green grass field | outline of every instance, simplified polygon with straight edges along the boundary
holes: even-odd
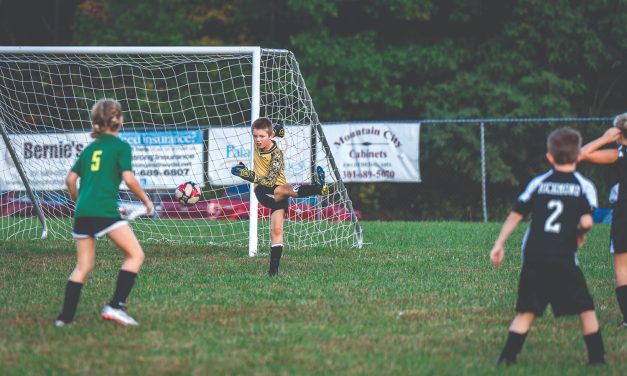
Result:
[[[613,275],[608,246],[609,225],[596,225],[579,255],[601,321],[609,366],[595,369],[584,367],[587,358],[577,316],[555,320],[549,310],[536,322],[515,367],[497,370],[492,365],[504,342],[513,314],[520,261],[519,247],[523,229],[519,229],[509,241],[504,267],[495,271],[489,263],[488,252],[500,228],[500,223],[421,222],[364,222],[365,248],[285,250],[279,278],[267,278],[267,257],[248,258],[246,248],[194,247],[145,244],[146,262],[128,302],[128,311],[141,323],[138,328],[126,328],[101,320],[98,313],[112,294],[122,255],[107,241],[99,242],[96,267],[83,291],[74,325],[57,329],[52,323],[61,306],[65,282],[74,265],[73,243],[56,241],[1,241],[0,246],[0,371],[3,375],[49,374],[212,374],[360,374],[439,375],[478,374],[552,374],[556,375],[623,374],[627,368],[627,330],[617,327],[621,320],[614,296]]]

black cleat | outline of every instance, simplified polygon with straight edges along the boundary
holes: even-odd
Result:
[[[272,260],[268,271],[268,276],[271,277],[278,275],[278,262],[274,262]]]
[[[587,363],[587,366],[594,367],[606,366],[608,364],[603,360],[599,360],[601,361],[591,361]]]
[[[507,358],[502,355],[500,355],[495,362],[495,366],[498,367],[502,365],[508,366],[508,367],[513,365],[516,364],[516,359],[511,359]]]

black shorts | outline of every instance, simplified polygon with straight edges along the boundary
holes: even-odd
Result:
[[[627,209],[621,208],[617,208],[613,210],[611,227],[610,238],[610,252],[613,254],[627,253]]]
[[[575,264],[574,260],[564,260],[562,261],[548,262],[524,263],[521,273],[518,290],[518,297],[516,307],[516,312],[531,312],[538,316],[542,316],[547,305],[551,304],[554,316],[574,315],[590,310],[594,310],[594,302],[588,290],[584,276],[580,268]]]
[[[276,202],[274,198],[274,191],[277,186],[272,187],[268,187],[257,185],[254,190],[256,196],[259,202],[265,207],[271,209],[271,214],[275,211],[280,209],[287,210],[289,205],[289,199],[285,199],[281,201]]]
[[[92,238],[98,238],[103,236],[109,232],[127,223],[127,221],[123,220],[119,217],[115,218],[93,217],[80,217],[75,219],[72,234],[75,239]]]

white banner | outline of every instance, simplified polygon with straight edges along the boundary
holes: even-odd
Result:
[[[419,151],[420,123],[328,123],[323,125],[323,130],[340,173],[343,182],[420,182]]]
[[[250,161],[252,152],[251,147],[252,136],[250,127],[214,127],[209,130],[208,151],[209,180],[212,185],[237,185],[245,183],[245,181],[231,174],[231,168],[241,162],[250,168]],[[274,138],[279,148],[284,152],[285,162],[285,176],[288,183],[300,183],[310,180],[310,126],[288,126],[284,138]]]
[[[120,132],[119,137],[129,143],[133,150],[133,167],[136,176],[144,188],[164,188],[174,190],[178,184],[190,180],[202,184],[204,180],[203,175],[203,134],[201,130],[192,131]],[[65,190],[65,178],[83,149],[93,140],[88,132],[72,133],[9,135],[20,163],[34,190]],[[0,140],[0,156],[3,162],[0,168],[0,190],[25,190],[6,145]],[[121,188],[126,188],[122,182]]]
[[[202,186],[204,182],[203,173],[203,130],[187,130],[183,131],[126,132],[120,132],[119,137],[131,145],[133,152],[133,165],[134,173],[143,188],[151,189],[162,188],[174,190],[178,185],[186,181],[192,181]]]
[[[25,172],[33,190],[58,190],[65,189],[65,179],[73,164],[83,150],[92,140],[89,133],[81,132],[79,133],[31,134],[10,135],[9,137],[16,153],[20,164]],[[0,190],[11,190],[23,191],[25,188],[9,152],[1,138],[0,140],[0,155],[2,162],[0,169]]]

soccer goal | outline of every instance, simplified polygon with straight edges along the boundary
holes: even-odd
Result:
[[[144,241],[247,246],[251,256],[256,254],[259,245],[269,245],[269,211],[259,205],[248,184],[230,174],[230,168],[240,161],[252,166],[251,121],[262,115],[285,125],[286,137],[277,140],[286,157],[286,178],[291,184],[312,182],[316,165],[323,166],[333,190],[329,196],[290,201],[284,229],[286,245],[297,248],[316,246],[362,246],[362,236],[358,220],[335,164],[297,62],[292,52],[251,47],[0,47],[0,232],[0,239],[70,238],[74,205],[69,199],[64,182],[65,176],[81,151],[90,141],[89,109],[100,98],[114,98],[123,105],[124,124],[120,137],[132,145],[134,173],[155,203],[156,213],[150,217],[141,217],[133,223],[134,232]],[[192,206],[183,206],[174,198],[175,187],[187,181],[194,181],[203,192],[200,201]],[[130,212],[140,203],[122,186],[119,206]]]

